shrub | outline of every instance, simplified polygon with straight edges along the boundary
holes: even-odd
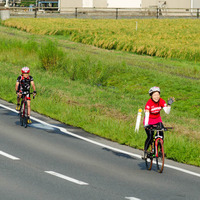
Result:
[[[38,53],[39,55],[39,59],[43,68],[46,70],[54,70],[58,69],[60,63],[61,63],[64,56],[63,50],[62,52],[58,47],[57,43],[54,42],[50,40],[48,40],[42,44],[40,49]]]

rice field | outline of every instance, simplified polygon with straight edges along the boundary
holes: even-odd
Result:
[[[200,20],[196,19],[142,19],[120,20],[102,19],[98,20],[88,19],[55,19],[39,18],[37,19],[13,18],[2,22],[2,24],[9,27],[13,27],[31,33],[43,35],[61,35],[69,37],[73,41],[91,45],[102,48],[112,50],[126,51],[128,52],[153,56],[186,60],[190,61],[199,62],[200,60]]]

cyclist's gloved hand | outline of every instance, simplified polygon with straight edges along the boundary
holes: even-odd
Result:
[[[33,91],[33,93],[35,96],[37,92],[35,91]]]
[[[171,105],[175,100],[174,96],[173,98],[172,96],[169,100],[168,98],[168,105]]]
[[[17,95],[19,92],[19,90],[17,90],[16,93]]]

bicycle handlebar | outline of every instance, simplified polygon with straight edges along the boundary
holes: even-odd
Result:
[[[157,131],[168,131],[169,129],[173,129],[173,127],[161,127],[157,125],[150,125],[146,128]]]
[[[21,93],[22,95],[31,94],[35,94],[32,92],[33,93],[29,93],[28,91],[24,91],[22,92],[18,92]],[[35,95],[33,95],[33,100],[35,97]],[[17,95],[17,98],[19,98],[19,95]]]

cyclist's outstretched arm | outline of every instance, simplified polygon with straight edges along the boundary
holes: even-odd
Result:
[[[163,107],[163,111],[164,110],[166,114],[169,114],[171,110],[171,106],[169,105],[165,107]]]
[[[173,98],[172,96],[169,100],[168,98],[168,105],[167,106],[163,108],[166,114],[169,114],[171,110],[171,106],[172,104],[175,100],[174,96]]]

